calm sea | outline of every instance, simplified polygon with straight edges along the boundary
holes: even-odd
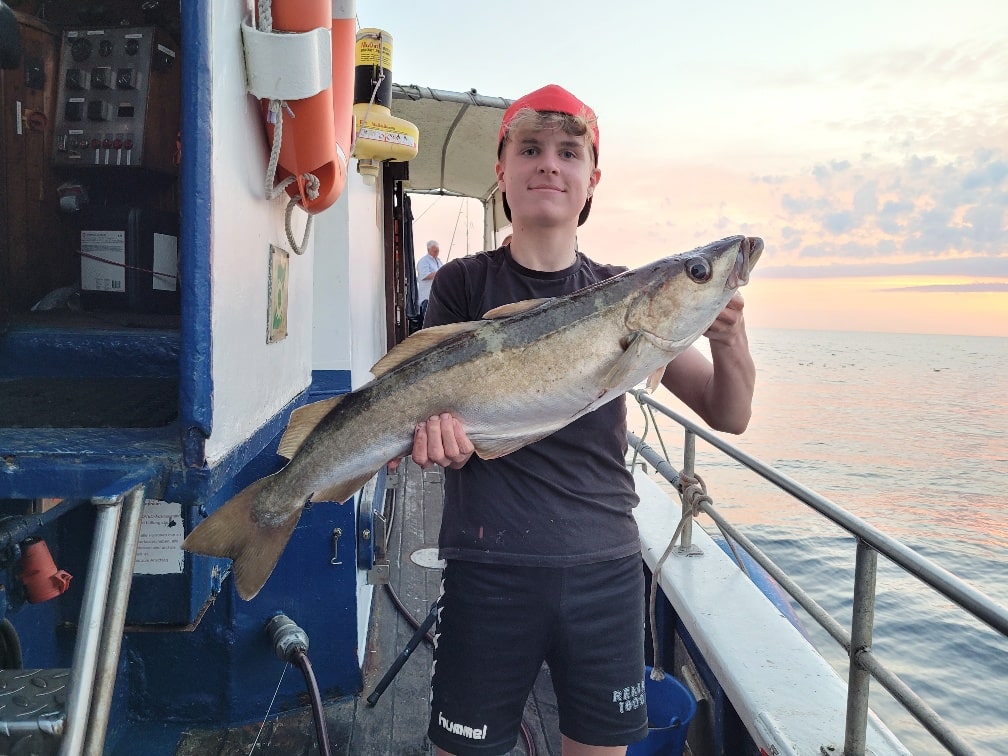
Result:
[[[749,339],[758,370],[754,415],[746,434],[728,440],[918,551],[1002,604],[1008,603],[1008,339],[789,330],[754,330]],[[1008,753],[1008,641],[965,613],[950,611],[950,602],[880,557],[873,651],[982,753]],[[717,505],[844,626],[849,629],[854,560],[853,538],[700,441],[697,467]],[[945,752],[873,681],[871,705],[916,754]],[[805,624],[816,645],[847,679],[845,656],[837,644],[810,619]],[[665,438],[681,449],[681,432],[667,420]],[[699,522],[714,531],[708,517]]]

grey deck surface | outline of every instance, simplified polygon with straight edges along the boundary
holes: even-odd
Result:
[[[364,690],[362,696],[326,704],[328,731],[332,756],[431,756],[436,752],[426,736],[429,713],[429,682],[432,654],[429,644],[421,642],[373,707],[365,701],[413,635],[415,629],[401,614],[385,589],[376,587],[364,667]],[[404,496],[398,497],[389,540],[390,586],[417,623],[422,622],[439,593],[440,569],[419,566],[410,558],[417,550],[436,548],[442,502],[442,473],[437,469],[424,473],[410,460],[405,468]],[[319,753],[312,715],[307,709],[266,725],[252,751],[259,727],[250,726],[223,732],[190,732],[180,740],[175,756],[246,756],[251,753],[272,756],[306,756]],[[536,756],[560,756],[560,739],[556,722],[556,706],[548,673],[544,667],[526,707],[525,725]],[[510,754],[531,756],[522,737]]]

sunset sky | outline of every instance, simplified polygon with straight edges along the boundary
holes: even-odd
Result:
[[[745,293],[747,322],[752,326],[1008,336],[1008,5],[1001,0],[857,0],[829,6],[792,0],[683,2],[510,2],[494,6],[453,0],[430,3],[357,1],[358,23],[390,31],[394,40],[393,78],[397,83],[515,98],[550,81],[563,85],[590,104],[599,116],[601,180],[590,219],[578,235],[581,248],[596,260],[636,265],[736,233],[763,236],[767,249]],[[480,210],[450,198],[414,197],[418,250],[426,238],[438,238],[444,255],[457,256],[482,248]]]

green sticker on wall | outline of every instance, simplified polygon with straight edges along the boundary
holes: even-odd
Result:
[[[286,250],[271,244],[270,251],[270,269],[268,293],[268,320],[267,343],[273,343],[283,340],[287,334],[287,313],[289,254]]]

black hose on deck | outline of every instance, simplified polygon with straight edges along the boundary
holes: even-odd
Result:
[[[8,618],[4,617],[0,622],[0,669],[19,670],[23,668],[22,648],[17,630]]]
[[[325,714],[319,689],[310,662],[307,657],[308,639],[306,632],[284,614],[277,614],[266,624],[266,631],[272,640],[277,657],[284,661],[294,664],[301,670],[307,684],[313,717],[316,728],[320,756],[332,756],[326,726]]]
[[[331,756],[331,750],[329,742],[324,709],[320,693],[311,664],[304,650],[296,647],[293,652],[291,661],[300,669],[305,679],[309,694],[313,718],[315,723],[320,754],[322,756]]]

